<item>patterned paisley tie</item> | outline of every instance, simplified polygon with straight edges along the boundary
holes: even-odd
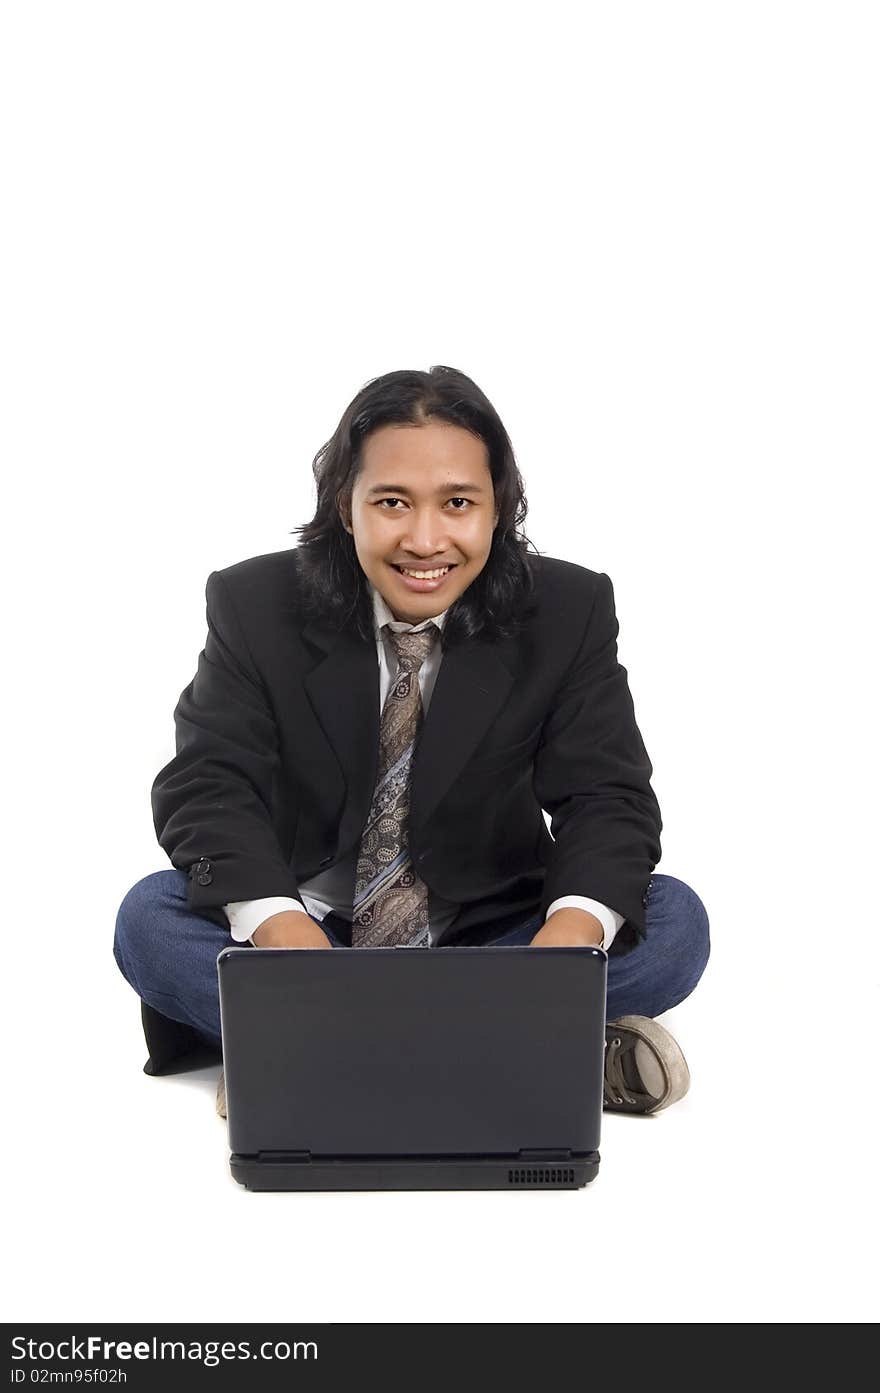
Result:
[[[408,832],[410,796],[410,769],[423,713],[418,673],[440,631],[434,623],[417,632],[388,632],[398,657],[399,668],[384,705],[380,721],[378,770],[375,790],[359,848],[352,919],[352,947],[429,945],[428,889],[416,875],[409,855]]]

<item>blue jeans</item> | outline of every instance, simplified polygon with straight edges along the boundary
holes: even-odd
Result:
[[[121,972],[143,1001],[166,1017],[190,1026],[212,1044],[219,1045],[221,1036],[216,958],[222,949],[234,945],[230,932],[188,908],[188,875],[172,868],[147,875],[126,893],[117,915],[113,954]],[[691,993],[705,969],[709,954],[709,921],[701,900],[689,886],[674,877],[654,874],[649,885],[646,908],[646,938],[626,954],[608,956],[607,1020],[630,1014],[654,1017],[676,1005]],[[491,946],[527,945],[541,926],[541,915],[535,915],[493,941]],[[322,926],[334,947],[342,946],[325,922]]]

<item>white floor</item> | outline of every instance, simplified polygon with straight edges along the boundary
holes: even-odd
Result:
[[[136,998],[115,970],[104,927],[63,940],[59,958],[73,974],[90,968],[94,989],[78,1006],[59,972],[48,990],[58,1028],[25,1030],[22,1013],[9,1093],[7,1260],[16,1280],[6,1303],[6,1320],[192,1320],[593,1322],[820,1321],[874,1319],[876,1306],[869,1266],[873,1195],[872,1096],[859,1109],[843,1104],[860,1040],[833,1022],[835,1040],[806,1042],[805,1022],[772,1010],[777,988],[771,972],[747,1010],[729,1008],[741,962],[720,947],[696,994],[664,1019],[684,1048],[693,1073],[690,1095],[673,1109],[652,1119],[605,1117],[600,1174],[593,1184],[574,1192],[252,1194],[231,1181],[224,1123],[214,1115],[215,1068],[167,1078],[146,1077]]]

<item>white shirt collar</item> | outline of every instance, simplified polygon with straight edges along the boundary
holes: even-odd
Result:
[[[418,631],[424,628],[429,622],[433,622],[438,628],[442,629],[448,613],[448,608],[436,616],[430,617],[416,625],[397,620],[394,616],[383,596],[372,583],[368,582],[373,601],[374,618],[377,636],[381,633],[381,628],[388,623],[395,632]]]

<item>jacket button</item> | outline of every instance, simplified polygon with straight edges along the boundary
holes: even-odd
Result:
[[[213,878],[211,863],[209,859],[202,857],[193,868],[192,872],[198,884],[205,886],[211,883]]]

